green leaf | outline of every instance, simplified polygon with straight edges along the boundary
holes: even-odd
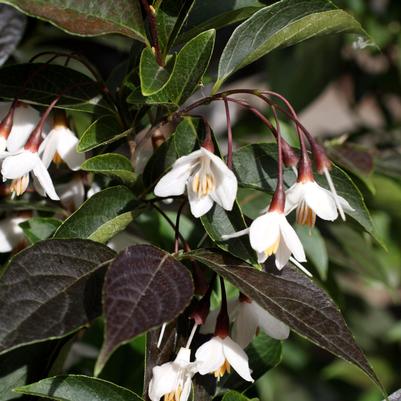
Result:
[[[251,400],[244,395],[239,393],[235,391],[230,391],[226,393],[223,398],[222,401],[257,401],[257,399],[253,399]]]
[[[175,106],[179,106],[195,91],[208,67],[214,46],[215,34],[215,30],[210,30],[200,34],[187,43],[178,53],[174,67],[168,80],[159,91],[155,93],[146,100],[150,104],[166,104]]]
[[[155,57],[153,53],[149,48],[145,48],[142,52],[140,62],[140,67],[139,73],[141,84],[141,91],[144,96],[149,96],[159,91],[168,80],[170,76],[170,74],[166,67],[161,67],[157,62]]]
[[[102,115],[88,126],[88,127],[83,133],[81,137],[77,146],[77,150],[80,152],[85,152],[93,149],[103,145],[109,144],[120,139],[125,137],[129,134],[131,130],[129,130],[122,132],[123,129],[114,116],[110,115]]]
[[[308,259],[314,264],[318,272],[321,279],[326,280],[327,279],[328,261],[328,256],[327,251],[326,244],[320,232],[316,227],[312,228],[312,229],[304,225],[297,225],[294,227],[301,241]]]
[[[109,33],[116,33],[124,35],[143,42],[147,44],[139,1],[125,0],[116,0],[111,3],[107,0],[88,0],[84,1],[80,0],[70,0],[67,2],[64,0],[37,0],[33,2],[24,0],[1,0],[0,2],[9,4],[28,15],[47,21],[68,32],[76,35],[89,36],[103,35]]]
[[[22,223],[19,224],[23,230],[25,235],[32,244],[47,239],[52,236],[55,231],[61,223],[61,221],[54,218],[34,217]]]
[[[382,389],[381,383],[361,350],[356,343],[343,318],[337,307],[324,291],[318,287],[306,276],[288,265],[280,272],[275,269],[270,272],[257,270],[229,255],[205,250],[197,250],[183,257],[191,257],[200,263],[204,264],[229,281],[250,298],[255,301],[273,315],[288,325],[295,331],[320,347],[349,362],[353,363],[361,369]]]
[[[280,363],[282,358],[282,345],[281,341],[276,340],[260,332],[246,349],[249,360],[249,365],[252,371],[252,377],[255,381]],[[245,381],[236,373],[234,372],[229,375],[222,378],[220,383],[220,387],[234,389],[243,391],[249,387],[251,383]]]
[[[143,399],[130,390],[107,381],[92,377],[77,375],[63,375],[44,379],[38,382],[14,389],[16,392],[39,397],[43,397],[59,401],[143,401]]]
[[[146,209],[146,206],[141,205],[136,202],[133,193],[126,186],[114,186],[97,193],[87,200],[78,210],[65,220],[55,233],[55,237],[60,238],[85,238],[104,243],[106,242],[119,232],[125,229],[128,224],[139,214]]]
[[[20,64],[8,66],[0,69],[0,91],[3,98],[12,100],[17,95],[21,101],[34,104],[48,106],[57,96],[62,95],[56,107],[72,110],[85,111],[93,111],[94,107],[100,107],[109,110],[109,106],[100,100],[100,91],[99,84],[87,76],[75,70],[60,65],[37,63],[29,64]],[[21,84],[25,87],[21,92]]]
[[[137,177],[133,171],[131,163],[128,158],[122,155],[115,153],[107,153],[109,154],[104,154],[93,157],[85,161],[81,166],[81,170],[87,171],[89,172],[102,174],[114,177],[116,177],[128,185],[132,185],[135,181]]]
[[[212,28],[217,29],[239,22],[248,18],[265,5],[258,0],[245,0],[223,1],[217,2],[214,0],[196,0],[195,5],[191,11],[186,26],[188,30],[180,35],[178,39],[179,42],[183,43],[201,32]]]
[[[134,245],[121,252],[113,262],[107,273],[104,286],[103,304],[106,321],[105,340],[95,368],[95,375],[99,374],[112,352],[120,345],[127,342],[132,338],[151,329],[176,318],[188,305],[193,295],[194,290],[191,275],[186,267],[167,253],[150,245]]]
[[[332,3],[326,0],[282,0],[257,12],[236,28],[223,51],[219,64],[217,81],[212,92],[217,92],[223,82],[235,72],[279,47],[292,45],[312,37],[334,33],[349,32],[364,34],[363,30],[358,22],[349,14],[339,9]]]
[[[260,190],[269,193],[273,193],[277,182],[277,146],[273,144],[253,144],[239,148],[233,155],[233,166],[240,186]],[[353,218],[368,232],[375,237],[373,224],[361,193],[346,173],[335,165],[331,173],[338,195],[343,196],[355,210],[347,214]],[[289,187],[295,182],[296,178],[294,174],[291,170],[285,170],[284,176],[285,184]],[[322,186],[329,189],[326,179],[322,176],[315,174],[315,180]]]
[[[166,55],[171,47],[174,43],[177,36],[180,32],[187,19],[191,9],[196,1],[194,0],[164,0],[161,4],[156,13],[157,21],[157,27],[159,42],[163,55]],[[199,33],[207,29],[204,29],[198,32]]]
[[[13,389],[19,386],[22,386],[30,382],[41,379],[46,367],[51,364],[55,354],[58,352],[61,343],[65,342],[62,340],[53,340],[21,347],[0,356],[0,401],[8,401],[22,398],[22,395],[14,392]]]
[[[249,237],[247,235],[222,241],[222,235],[229,233],[233,233],[247,228],[241,209],[237,202],[235,202],[232,211],[227,211],[220,206],[215,204],[209,212],[201,217],[200,219],[208,235],[215,243],[218,247],[251,264],[257,264],[256,253],[250,246]]]
[[[36,244],[18,254],[12,259],[3,272],[0,282],[0,314],[2,318],[0,322],[0,353],[25,345],[46,340],[50,338],[60,338],[86,325],[101,313],[100,299],[101,295],[101,289],[106,263],[114,257],[115,253],[103,245],[88,240],[47,240]]]

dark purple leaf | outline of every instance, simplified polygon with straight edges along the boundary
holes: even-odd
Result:
[[[7,267],[0,280],[0,354],[23,345],[37,342],[52,338],[62,337],[89,323],[101,313],[101,290],[107,262],[113,258],[115,253],[103,245],[87,240],[48,240],[36,244],[15,256]]]
[[[136,245],[128,248],[117,256],[107,273],[104,286],[103,307],[106,320],[105,340],[95,369],[96,375],[100,372],[112,352],[120,345],[140,334],[176,318],[188,305],[194,293],[192,278],[186,267],[164,251],[149,245]]]
[[[287,266],[282,271],[266,272],[260,271],[229,255],[209,250],[201,250],[193,252],[188,256],[206,265],[238,287],[242,292],[258,303],[274,316],[290,326],[295,331],[322,348],[345,360],[354,364],[360,368],[377,384],[382,388],[380,382],[363,353],[356,343],[343,318],[338,308],[325,292],[314,284],[311,280],[294,268]]]

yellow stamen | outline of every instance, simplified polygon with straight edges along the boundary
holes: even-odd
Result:
[[[61,163],[62,165],[63,160],[59,153],[57,152],[56,152],[53,158],[53,161],[58,167]]]
[[[302,225],[306,225],[311,228],[313,228],[315,224],[316,220],[316,213],[307,205],[305,201],[302,201],[297,208],[296,213],[296,221],[297,223]]]
[[[225,373],[230,373],[231,371],[231,367],[228,361],[226,359],[223,364],[219,369],[214,372],[214,376],[218,379],[216,380],[220,380],[220,378],[224,376]]]
[[[203,174],[201,175],[198,171],[194,177],[192,183],[192,190],[199,196],[197,197],[202,197],[206,196],[213,191],[214,191],[215,187],[215,181],[213,175],[209,174]]]
[[[264,251],[266,256],[268,257],[277,252],[280,242],[280,235],[278,235],[276,241],[271,245]]]
[[[17,179],[13,180],[10,186],[10,191],[14,193],[18,196],[22,195],[26,190],[29,183],[29,175],[27,174]]]
[[[179,387],[174,391],[164,395],[164,401],[179,401],[182,393],[182,389],[181,386],[177,386]]]

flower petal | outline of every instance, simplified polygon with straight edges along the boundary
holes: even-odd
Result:
[[[62,128],[64,129],[59,129],[58,135],[61,135],[58,143],[57,151],[63,160],[68,166],[71,170],[75,171],[79,169],[81,165],[85,160],[85,153],[79,153],[76,148],[78,143],[78,139],[71,130],[67,128]]]
[[[273,244],[274,244],[277,239],[279,235],[279,214],[276,212],[268,212],[263,215],[256,218],[252,223],[250,227],[250,242],[253,249],[258,252],[263,252]]]
[[[28,151],[23,151],[15,155],[9,156],[4,159],[2,166],[1,173],[4,179],[15,179],[23,176],[31,171],[40,161],[38,154]]]
[[[48,195],[52,200],[59,200],[59,198],[56,192],[51,178],[45,166],[41,160],[39,160],[39,161],[36,165],[33,170],[34,175],[36,176],[40,184]]]
[[[283,340],[288,338],[290,331],[289,327],[284,323],[280,320],[271,315],[269,312],[264,309],[257,303],[253,301],[251,304],[254,310],[254,314],[256,314],[258,318],[258,324],[261,329],[268,335],[273,338],[279,340]]]
[[[189,398],[191,392],[192,384],[191,376],[189,375],[187,376],[186,377],[182,388],[182,392],[179,401],[187,401]]]
[[[149,388],[148,392],[149,398],[153,401],[159,401],[161,397],[172,392],[176,390],[178,384],[179,374],[179,370],[175,368],[173,362],[168,362],[162,365],[154,367],[152,371],[153,376],[149,384]]]
[[[191,173],[192,168],[190,164],[181,164],[176,167],[173,166],[172,170],[162,177],[154,188],[154,192],[156,196],[162,197],[166,197],[180,195],[185,192],[185,186],[189,177]]]
[[[9,217],[0,221],[0,253],[11,252],[20,242],[20,241],[24,239],[24,234],[22,229],[18,224],[27,220],[26,218],[14,217]]]
[[[238,374],[245,380],[252,382],[254,381],[251,375],[251,371],[249,367],[248,357],[244,350],[228,336],[223,340],[223,349],[224,355],[229,363]]]
[[[275,264],[277,268],[277,269],[281,270],[288,262],[291,255],[291,251],[283,240],[281,239],[279,246],[275,255]]]
[[[23,148],[31,133],[33,129],[34,129],[40,118],[39,112],[29,106],[23,105],[17,107],[14,114],[14,123],[11,131],[9,136],[7,140],[7,149],[11,152],[15,152]]]
[[[187,185],[188,198],[190,205],[191,212],[193,216],[197,218],[202,216],[208,212],[212,207],[214,202],[213,202],[212,198],[208,195],[200,197],[192,189],[192,180],[190,180]]]
[[[59,138],[57,134],[57,131],[53,129],[50,132],[46,137],[41,144],[39,148],[39,154],[42,154],[42,159],[43,163],[47,169],[49,167],[57,151],[58,143]]]
[[[322,219],[332,221],[336,219],[338,215],[336,204],[331,193],[318,185],[316,182],[310,182],[305,185],[305,189],[304,196],[306,204],[316,213],[316,215]]]
[[[238,312],[237,317],[233,324],[232,335],[234,341],[239,344],[242,348],[246,348],[252,340],[256,334],[258,326],[258,316],[254,314],[253,306],[252,308],[253,303],[245,302],[240,302],[238,308]]]
[[[306,260],[305,254],[303,246],[296,233],[292,226],[288,222],[283,214],[280,220],[280,225],[281,239],[294,256],[299,262],[305,262]],[[279,247],[280,249],[281,243]]]
[[[214,154],[203,148],[200,148],[206,156],[210,158],[211,162],[210,167],[216,181],[215,184],[215,190],[211,194],[212,199],[222,207],[226,210],[232,210],[236,197],[238,188],[238,184],[237,179],[235,175],[227,166],[224,161]]]
[[[213,338],[205,343],[199,347],[195,354],[196,361],[199,374],[203,375],[214,372],[220,368],[223,364],[225,360],[225,357],[223,353],[223,345],[221,339],[217,337],[213,337]]]
[[[286,192],[285,213],[286,216],[288,214],[292,211],[298,206],[303,197],[303,184],[297,182],[289,188]]]

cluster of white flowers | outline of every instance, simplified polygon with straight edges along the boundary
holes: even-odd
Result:
[[[49,174],[48,169],[52,161],[59,163],[63,161],[73,170],[78,170],[85,158],[84,154],[80,154],[75,150],[78,140],[74,133],[68,128],[64,113],[54,115],[52,128],[48,126],[41,119],[39,112],[30,106],[19,103],[15,105],[4,103],[0,107],[0,112],[3,116],[0,128],[0,150],[1,172],[4,181],[12,180],[10,187],[11,191],[18,196],[25,192],[29,184],[29,177],[32,173],[34,188],[43,196],[47,195],[53,200],[60,200]]]
[[[151,401],[159,401],[162,397],[169,401],[187,401],[191,391],[191,385],[193,376],[198,373],[202,375],[211,374],[218,380],[225,374],[231,372],[231,368],[246,381],[253,382],[252,372],[249,366],[248,356],[244,350],[249,344],[260,329],[273,338],[280,340],[287,339],[290,331],[287,325],[274,317],[255,302],[241,295],[240,299],[229,303],[230,316],[234,321],[232,329],[232,338],[228,335],[220,336],[215,334],[211,339],[199,347],[195,354],[195,361],[191,362],[191,351],[189,346],[180,349],[174,361],[153,368],[153,376],[150,382],[148,391]],[[201,331],[206,334],[211,331],[216,322],[217,312],[213,311],[209,315]]]
[[[249,228],[240,232],[227,234],[221,238],[224,240],[249,233],[250,243],[257,254],[259,263],[265,262],[268,257],[274,254],[276,267],[281,270],[290,259],[299,262],[305,262],[306,258],[302,244],[293,228],[288,222],[286,216],[296,209],[296,222],[313,227],[317,216],[325,220],[334,221],[338,216],[338,209],[349,211],[353,210],[347,201],[340,196],[323,188],[311,177],[304,177],[296,182],[286,192],[285,210],[269,210],[254,220]],[[215,202],[227,211],[232,210],[236,197],[238,185],[235,175],[220,158],[202,146],[200,149],[178,159],[173,165],[171,171],[161,178],[154,190],[155,196],[166,197],[182,195],[186,191],[189,201],[192,214],[196,217],[201,217],[209,211]]]

